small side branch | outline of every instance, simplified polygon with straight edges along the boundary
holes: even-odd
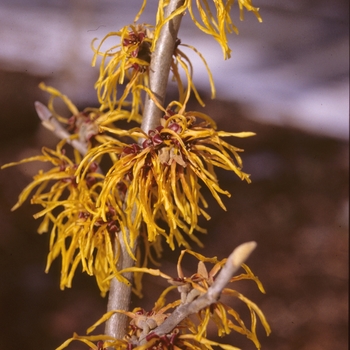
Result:
[[[216,302],[219,298],[223,290],[229,282],[232,277],[250,255],[257,245],[255,241],[242,244],[235,249],[228,258],[225,264],[217,278],[207,292],[191,302],[179,305],[169,317],[159,326],[152,331],[152,334],[160,336],[170,333],[180,322],[190,315],[198,312]],[[145,342],[143,338],[140,343]]]
[[[51,112],[45,105],[40,102],[36,101],[35,106],[36,111],[41,121],[43,126],[50,131],[60,139],[63,139],[74,148],[80,152],[80,154],[84,156],[87,152],[87,148],[86,145],[79,141],[71,138],[71,134],[65,130],[61,124],[53,116]]]

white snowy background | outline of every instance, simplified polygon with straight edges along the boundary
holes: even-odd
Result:
[[[221,99],[234,100],[246,108],[252,118],[272,123],[305,129],[322,135],[348,139],[349,135],[349,25],[348,0],[326,1],[295,1],[257,0],[254,4],[260,8],[264,23],[259,23],[253,14],[246,12],[244,21],[240,23],[237,12],[233,17],[240,32],[238,36],[234,34],[229,38],[232,51],[232,58],[224,62],[220,47],[214,40],[201,32],[191,23],[189,16],[185,16],[179,36],[182,42],[196,46],[206,58],[215,78],[217,94]],[[0,69],[50,77],[50,83],[69,95],[75,103],[96,99],[92,87],[98,70],[90,68],[92,55],[90,44],[94,37],[101,39],[107,32],[115,31],[132,21],[141,4],[140,0],[0,0]],[[194,78],[201,90],[209,90],[207,75],[203,65],[199,62],[195,66]],[[141,19],[142,22],[154,23],[155,0],[149,2]]]

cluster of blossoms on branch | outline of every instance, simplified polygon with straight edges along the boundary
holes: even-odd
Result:
[[[45,125],[62,138],[55,150],[44,147],[41,154],[6,166],[35,161],[48,162],[53,166],[49,171],[40,171],[23,191],[13,209],[18,208],[31,194],[31,202],[44,208],[33,217],[42,219],[38,233],[51,232],[46,272],[56,258],[61,257],[62,264],[60,284],[61,288],[70,287],[77,268],[95,277],[102,295],[108,292],[113,278],[130,285],[124,274],[131,271],[134,275],[133,291],[141,296],[141,277],[145,272],[166,279],[170,284],[159,298],[150,312],[142,309],[109,311],[88,332],[118,312],[131,318],[123,339],[116,339],[107,335],[89,336],[75,335],[59,348],[64,349],[72,340],[80,340],[95,350],[112,349],[211,349],[213,345],[227,349],[237,349],[233,346],[220,344],[207,339],[207,326],[211,319],[216,325],[220,337],[233,331],[246,335],[260,349],[256,334],[257,315],[269,335],[270,329],[260,309],[252,302],[234,289],[224,288],[219,292],[238,298],[249,307],[252,327],[247,327],[236,311],[225,303],[217,301],[198,310],[196,321],[186,316],[164,334],[156,331],[174,311],[206,295],[214,283],[216,274],[223,268],[227,259],[207,258],[190,250],[190,241],[202,246],[194,231],[206,232],[198,223],[199,216],[210,219],[206,209],[208,205],[201,191],[202,186],[207,188],[220,206],[226,210],[220,195],[231,195],[220,187],[215,172],[215,167],[234,172],[240,179],[250,182],[249,175],[242,171],[242,161],[239,155],[242,150],[228,143],[226,137],[252,137],[252,132],[233,133],[217,130],[215,122],[207,115],[200,112],[187,110],[187,103],[192,92],[200,104],[204,105],[192,81],[193,67],[188,57],[179,47],[188,47],[199,55],[207,69],[213,98],[215,94],[213,79],[205,59],[196,49],[177,40],[170,68],[173,79],[177,84],[179,98],[164,108],[150,89],[149,74],[153,51],[162,28],[165,24],[186,10],[196,25],[204,32],[214,37],[221,45],[225,59],[230,56],[226,34],[237,30],[231,21],[230,12],[233,1],[214,1],[216,13],[206,0],[196,1],[200,21],[194,14],[192,0],[187,0],[167,18],[163,13],[169,1],[159,1],[156,25],[136,24],[146,4],[145,0],[133,24],[108,34],[96,48],[93,40],[92,47],[94,53],[93,66],[101,56],[99,77],[95,85],[100,106],[79,111],[69,98],[57,90],[42,83],[39,87],[50,94],[48,108],[37,102],[37,110]],[[156,128],[149,130],[134,127],[128,130],[118,128],[118,121],[125,120],[141,123],[144,106],[141,98],[148,96],[163,113]],[[164,241],[172,249],[181,246],[185,248],[180,255],[177,278],[170,277],[157,270],[148,268],[149,262],[156,263],[161,256]],[[188,277],[184,276],[180,264],[185,251],[199,259],[198,272]],[[125,269],[118,269],[118,246],[124,244],[135,265]],[[255,282],[263,293],[262,284],[246,265],[242,265],[246,273],[228,279],[228,283],[250,278]],[[68,119],[56,113],[53,101],[58,98],[64,102],[71,114]],[[260,22],[259,10],[252,6],[249,0],[238,0],[242,18],[244,8],[255,13]],[[166,304],[166,295],[175,288],[180,292],[178,300]],[[113,46],[101,52],[102,45],[113,39]],[[210,272],[206,271],[205,262],[215,264]],[[120,96],[118,87],[122,84],[126,85]],[[66,150],[67,143],[73,146],[73,151]],[[180,70],[187,77],[184,82]]]

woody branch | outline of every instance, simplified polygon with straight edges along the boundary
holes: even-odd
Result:
[[[165,98],[171,63],[182,15],[178,15],[164,25],[162,29],[154,51],[152,54],[149,72],[150,89],[161,105],[163,105]],[[130,302],[131,288],[115,278],[111,282],[107,311],[118,310],[128,310]],[[146,97],[145,107],[143,115],[141,128],[146,132],[158,126],[162,113],[151,98]],[[127,316],[120,314],[115,314],[106,322],[105,334],[121,340],[125,334],[125,330],[127,326]],[[133,266],[134,262],[129,255],[122,238],[115,243],[116,247],[120,247],[120,256],[118,264],[118,270],[120,270]],[[167,17],[184,3],[184,0],[171,0],[166,10],[165,16]],[[126,277],[131,281],[131,274],[129,273]],[[136,250],[136,242],[134,248]]]

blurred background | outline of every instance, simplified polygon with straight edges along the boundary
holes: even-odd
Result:
[[[207,113],[217,121],[219,129],[231,131],[253,131],[258,134],[254,138],[231,141],[243,149],[244,170],[252,175],[253,184],[240,183],[232,174],[218,172],[222,188],[229,190],[233,197],[224,200],[228,213],[221,210],[208,193],[211,220],[205,224],[209,234],[202,237],[205,249],[193,248],[206,256],[227,257],[238,244],[251,240],[257,241],[259,246],[247,263],[264,284],[267,293],[262,296],[248,280],[236,287],[261,307],[272,327],[272,333],[267,339],[259,327],[259,334],[263,349],[290,350],[346,349],[348,342],[348,319],[349,113],[349,4],[348,0],[290,1],[260,0],[255,2],[265,22],[259,24],[252,13],[245,13],[245,22],[239,22],[237,10],[232,17],[241,34],[230,36],[231,60],[223,61],[221,48],[213,39],[198,31],[190,21],[189,15],[184,17],[179,36],[183,43],[196,46],[206,58],[214,76],[217,90],[217,100],[210,100],[207,74],[201,62],[188,50],[183,49],[194,61],[194,79],[206,102],[205,110],[192,101],[190,109],[195,108]],[[36,87],[42,81],[57,88],[69,96],[80,109],[97,103],[93,85],[97,75],[97,68],[91,68],[91,41],[132,22],[142,2],[114,0],[0,0],[0,165],[38,154],[42,146],[54,147],[58,140],[41,126],[34,109],[34,101],[46,102],[48,97]],[[0,171],[0,348],[54,349],[75,332],[81,334],[106,311],[106,299],[101,298],[93,278],[77,274],[71,290],[59,291],[59,261],[55,262],[49,274],[44,273],[49,235],[38,235],[36,231],[39,224],[32,216],[38,209],[27,203],[15,212],[10,211],[20,192],[37,172],[39,165],[35,163]],[[146,277],[143,307],[150,309],[166,282]],[[166,273],[175,275],[177,253],[165,250],[163,268]],[[249,350],[255,347],[247,340],[233,333],[224,342]],[[155,3],[150,1],[140,21],[154,23]],[[196,262],[188,258],[185,269],[190,275],[196,271]],[[248,315],[248,311],[235,300],[232,305]],[[76,343],[70,349],[87,349]],[[170,86],[169,100],[173,97]],[[141,303],[135,299],[134,306]]]

